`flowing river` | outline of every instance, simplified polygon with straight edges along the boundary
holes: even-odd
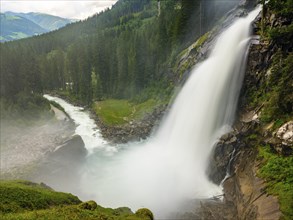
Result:
[[[230,130],[233,122],[245,67],[246,56],[250,39],[250,25],[261,9],[255,9],[247,17],[238,19],[218,37],[217,41],[208,59],[194,67],[189,78],[175,100],[170,111],[154,136],[143,142],[117,146],[110,146],[101,136],[94,122],[83,109],[73,106],[61,99],[47,95],[45,97],[60,104],[75,122],[77,126],[75,133],[81,136],[85,144],[88,154],[78,173],[79,187],[78,195],[82,198],[93,199],[99,204],[112,207],[127,206],[135,210],[141,207],[149,207],[157,217],[165,217],[172,211],[180,210],[181,206],[192,200],[206,198],[223,193],[221,187],[212,183],[208,178],[206,174],[209,163],[209,158],[219,137]]]

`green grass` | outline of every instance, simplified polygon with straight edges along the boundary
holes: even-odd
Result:
[[[95,103],[94,105],[94,109],[96,113],[101,119],[104,123],[111,125],[123,124],[126,123],[133,112],[133,106],[126,100],[122,100],[108,99],[110,100],[100,101]]]
[[[0,181],[0,211],[1,219],[14,219],[19,220],[23,219],[32,220],[47,219],[45,220],[71,219],[84,219],[91,220],[89,219],[110,220],[153,220],[153,215],[150,210],[144,208],[139,210],[134,214],[129,208],[125,207],[117,208],[118,209],[105,208],[98,205],[93,201],[84,202],[82,203],[77,197],[67,193],[56,192],[45,186],[27,181],[19,180],[12,181]]]
[[[131,121],[132,120],[138,120],[143,118],[146,114],[151,113],[154,109],[156,107],[162,104],[162,103],[157,101],[153,99],[150,99],[144,102],[138,104],[136,103],[131,102],[128,100],[109,99],[107,100],[101,101],[94,103],[93,108],[97,115],[105,124],[110,125],[122,125]]]
[[[293,208],[292,210],[293,204],[293,156],[287,157],[280,156],[271,151],[269,146],[264,147],[262,145],[259,149],[259,158],[263,161],[258,173],[261,178],[265,179],[267,186],[267,192],[273,195],[278,196],[281,211],[284,214],[283,219],[288,220],[293,218]]]
[[[56,192],[41,185],[33,183],[26,181],[18,180],[20,181],[0,181],[0,195],[1,199],[0,212],[4,213],[15,212],[20,212],[24,210],[30,210],[43,209],[48,208],[52,206],[63,205],[78,204],[82,202],[75,196],[66,193]]]
[[[134,111],[135,109],[133,116],[134,119],[138,119],[143,118],[146,114],[151,113],[158,104],[154,99],[150,99],[142,103],[135,105],[134,106]]]
[[[3,215],[1,219],[6,220],[4,219],[11,220],[13,219],[18,220],[25,220],[23,219],[32,220],[37,220],[41,219],[52,220],[66,219],[71,220],[79,220],[83,219],[92,220],[153,220],[150,216],[145,213],[133,214],[130,209],[126,208],[121,208],[115,209],[105,208],[98,206],[93,210],[81,208],[80,206],[76,205],[71,205],[64,207],[55,207],[50,209],[40,210],[31,211],[22,213],[12,213]]]

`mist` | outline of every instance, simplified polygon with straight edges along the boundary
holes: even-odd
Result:
[[[19,178],[29,179],[31,174],[34,169],[46,155],[54,151],[56,147],[61,144],[73,135],[75,125],[69,122],[61,121],[54,118],[45,121],[39,120],[30,121],[30,123],[26,123],[26,119],[20,116],[11,120],[2,118],[0,123],[1,129],[1,175],[9,177],[17,176]]]
[[[4,157],[0,159],[6,173],[16,168],[35,166],[31,171],[32,175],[25,177],[37,182],[44,182],[56,190],[77,194],[83,200],[95,200],[98,204],[115,208],[121,206],[128,206],[134,211],[139,208],[144,207],[150,208],[158,218],[168,217],[171,212],[182,211],[182,205],[222,194],[221,187],[211,182],[206,175],[208,160],[219,137],[230,129],[234,117],[243,71],[241,66],[244,62],[249,40],[250,23],[259,11],[254,11],[246,18],[241,18],[219,36],[215,49],[207,60],[195,67],[190,74],[189,78],[176,98],[167,116],[156,133],[147,140],[137,143],[130,143],[123,145],[112,145],[104,141],[95,124],[84,109],[73,106],[61,99],[49,95],[44,98],[58,102],[65,110],[73,121],[60,118],[57,113],[55,119],[45,124],[35,124],[16,127],[9,127],[8,122],[4,122],[0,129],[5,128],[3,144],[1,136],[1,153],[4,148]],[[72,127],[72,121],[77,125]],[[14,157],[10,158],[13,153]]]
[[[189,210],[194,210],[199,200],[206,199],[222,194],[221,187],[211,182],[206,174],[209,163],[209,158],[213,150],[214,145],[220,136],[229,131],[233,122],[239,93],[242,81],[244,60],[249,43],[250,23],[258,13],[259,8],[251,13],[248,17],[239,19],[219,36],[210,57],[205,61],[194,68],[189,78],[177,96],[168,114],[156,133],[147,140],[139,143],[130,143],[123,145],[113,145],[101,142],[98,132],[95,127],[81,126],[85,120],[89,126],[88,119],[79,120],[85,116],[78,111],[72,111],[75,107],[55,97],[44,96],[57,102],[63,106],[73,120],[80,123],[79,128],[74,132],[82,138],[85,130],[94,134],[92,138],[102,145],[94,146],[85,144],[88,154],[84,154],[81,147],[74,147],[74,150],[67,150],[63,148],[62,156],[53,156],[52,164],[55,169],[49,169],[50,172],[41,171],[38,180],[44,180],[55,189],[74,193],[84,200],[92,199],[102,206],[113,207],[128,206],[134,211],[142,207],[150,208],[157,218],[166,218],[172,213],[182,211],[182,207],[187,203],[195,205]],[[79,157],[75,155],[84,155],[84,157]]]

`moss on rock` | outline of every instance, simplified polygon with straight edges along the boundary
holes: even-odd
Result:
[[[153,220],[154,218],[153,214],[149,209],[145,208],[140,208],[142,209],[138,209],[135,214],[140,217],[142,217],[146,219]]]
[[[91,201],[84,202],[80,204],[79,205],[79,206],[81,209],[94,210],[97,208],[97,203],[95,201],[89,200]]]

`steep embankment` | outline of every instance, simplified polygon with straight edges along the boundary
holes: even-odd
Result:
[[[222,137],[215,149],[210,176],[214,181],[219,183],[226,174],[226,167],[230,165],[229,170],[230,177],[223,182],[224,192],[224,203],[234,214],[234,218],[247,219],[292,219],[293,215],[292,209],[293,205],[293,159],[292,155],[293,137],[292,107],[293,101],[293,71],[292,36],[292,13],[287,14],[279,8],[275,9],[273,3],[265,7],[262,18],[258,18],[255,25],[257,34],[261,34],[259,41],[255,40],[250,49],[247,68],[240,100],[238,119],[235,124],[233,132]],[[206,217],[214,214],[208,206],[204,209]]]
[[[293,195],[293,163],[292,150],[293,128],[292,124],[293,112],[292,106],[293,100],[293,76],[292,33],[292,12],[285,9],[291,5],[288,0],[279,5],[272,0],[264,9],[255,22],[253,43],[249,51],[247,68],[240,97],[238,115],[232,132],[223,136],[215,148],[210,167],[208,172],[211,179],[219,185],[228,173],[228,177],[223,183],[224,191],[224,202],[210,201],[203,202],[197,216],[210,219],[292,219]],[[192,66],[207,56],[215,37],[228,22],[224,22],[224,24],[215,28],[201,37],[198,41],[182,52],[182,56],[178,58],[173,70],[174,79],[178,82],[183,81],[189,73]],[[226,20],[228,21],[244,13],[240,10],[236,13],[232,13]]]

